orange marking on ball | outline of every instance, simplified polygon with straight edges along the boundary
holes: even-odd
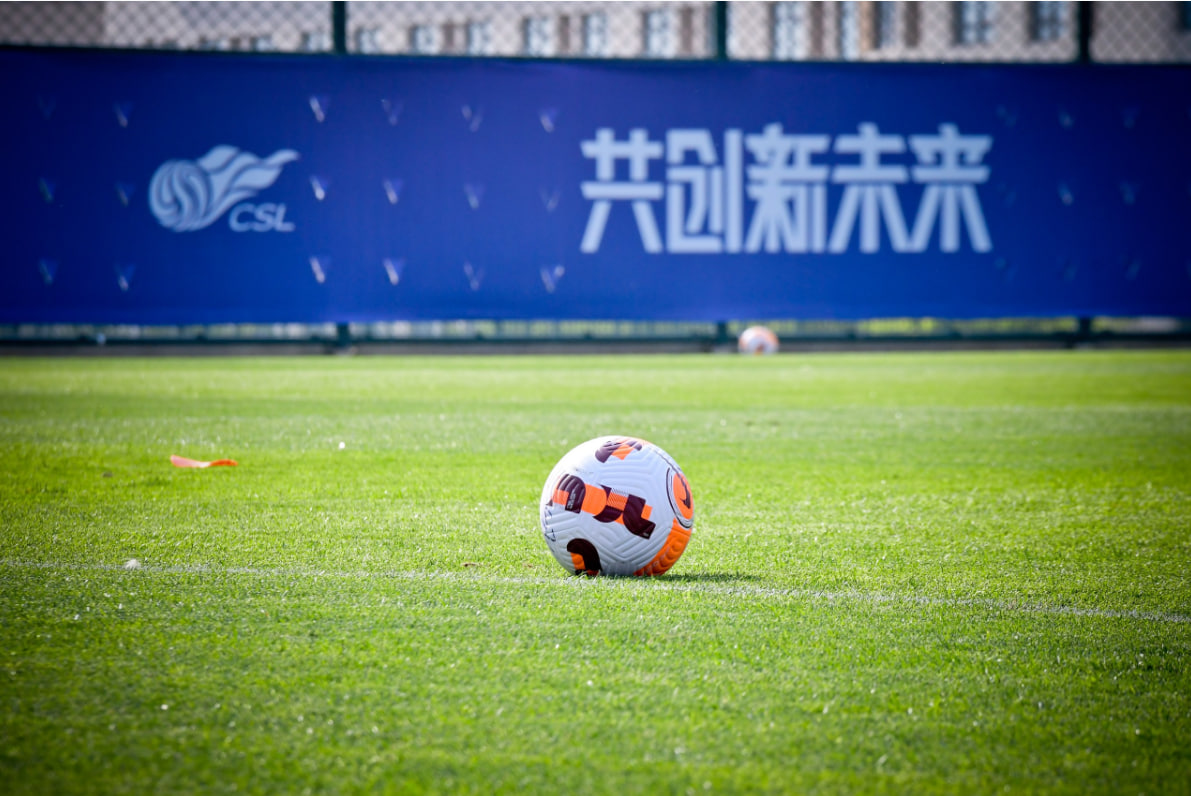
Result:
[[[673,492],[676,502],[677,509],[684,519],[689,520],[693,518],[693,501],[689,485],[684,475],[680,473],[676,473],[673,478],[672,484]]]
[[[607,503],[607,495],[601,487],[590,485],[586,485],[584,498],[581,509],[585,512],[596,515],[603,511]]]
[[[655,576],[663,574],[668,571],[683,553],[690,539],[691,532],[683,527],[675,520],[672,525],[670,534],[662,548],[647,565],[637,570],[634,574],[638,576]]]
[[[622,444],[611,455],[623,461],[635,448],[630,444]]]

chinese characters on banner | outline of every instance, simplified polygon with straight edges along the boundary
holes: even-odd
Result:
[[[883,229],[894,253],[924,252],[935,239],[941,252],[958,252],[964,232],[973,251],[986,253],[993,247],[975,187],[988,181],[990,169],[981,162],[994,141],[990,135],[962,135],[955,124],[941,123],[936,134],[906,136],[881,133],[875,123],[864,122],[853,135],[787,134],[779,123],[766,125],[759,134],[745,134],[739,129],[725,129],[719,153],[709,129],[670,129],[664,142],[649,139],[646,129],[634,128],[620,141],[612,128],[597,128],[594,138],[581,142],[582,156],[595,161],[595,180],[582,182],[582,195],[592,203],[580,248],[583,253],[598,253],[614,204],[629,205],[645,252],[683,254],[744,253],[843,253],[857,240],[863,254],[880,250]],[[897,187],[909,183],[923,186],[916,212],[907,216]],[[907,146],[917,160],[913,166],[884,162],[885,157],[905,154]],[[665,183],[650,179],[650,162],[665,159]],[[828,184],[841,186],[842,195],[829,219]],[[664,200],[664,238],[656,220],[654,203]],[[617,161],[627,163],[627,179],[617,179]],[[753,203],[751,217],[745,218],[745,197]]]

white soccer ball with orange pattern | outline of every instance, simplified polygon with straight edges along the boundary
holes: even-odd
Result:
[[[572,449],[554,467],[543,488],[540,507],[541,527],[550,551],[564,568],[575,573],[643,576],[664,574],[684,552],[693,530],[694,510],[689,484],[681,469],[664,450],[646,441],[629,437],[610,436],[590,440]]]
[[[757,325],[746,328],[738,337],[738,348],[741,353],[760,355],[774,354],[778,349],[779,343],[777,335],[766,327]]]

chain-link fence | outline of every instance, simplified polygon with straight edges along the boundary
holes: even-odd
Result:
[[[1185,62],[1191,59],[1191,2],[825,2],[794,0],[774,2],[578,2],[0,2],[0,43],[8,45],[239,51],[455,56],[779,60],[948,61],[1024,61]]]

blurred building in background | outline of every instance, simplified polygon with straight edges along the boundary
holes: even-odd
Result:
[[[1080,57],[1080,24],[1088,24],[1088,57],[1102,62],[1183,62],[1191,58],[1191,2],[888,2],[795,0],[772,2],[577,2],[13,2],[0,4],[0,43],[8,45],[277,52],[335,52],[381,55],[682,59],[920,61],[1072,61]],[[727,35],[716,37],[722,20]]]

